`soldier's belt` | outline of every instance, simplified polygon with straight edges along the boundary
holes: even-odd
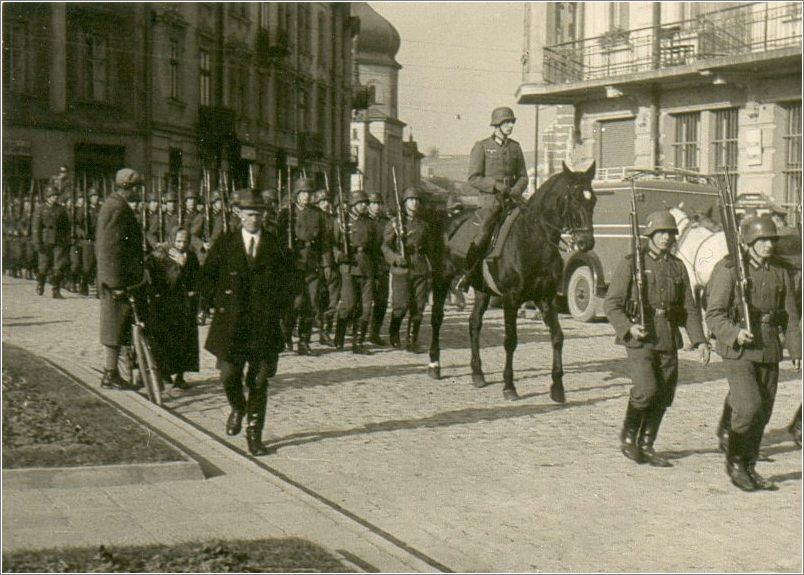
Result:
[[[772,312],[768,313],[760,313],[756,315],[756,319],[763,324],[775,326],[779,326],[783,324],[783,314],[780,312]]]

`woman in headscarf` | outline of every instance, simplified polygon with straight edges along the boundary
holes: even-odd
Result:
[[[184,379],[184,372],[197,372],[199,368],[199,341],[196,321],[197,299],[197,282],[200,265],[196,255],[190,248],[190,231],[183,227],[176,227],[171,231],[169,242],[161,245],[147,258],[145,264],[149,280],[149,302],[146,329],[152,339],[156,359],[164,382],[173,384],[173,389],[184,389],[188,387]]]

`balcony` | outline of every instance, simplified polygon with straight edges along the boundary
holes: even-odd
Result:
[[[802,5],[798,2],[757,2],[704,14],[692,19],[633,30],[614,30],[604,35],[551,46],[544,48],[544,82],[548,84],[563,84],[602,79],[713,61],[719,58],[766,53],[773,50],[788,48],[801,50],[802,32]]]

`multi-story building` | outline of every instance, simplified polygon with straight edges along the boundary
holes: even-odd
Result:
[[[365,3],[352,3],[352,14],[359,19],[360,30],[355,39],[353,57],[356,69],[354,83],[360,82],[364,103],[354,111],[351,126],[351,151],[358,171],[352,177],[352,189],[361,188],[382,193],[388,206],[394,205],[393,172],[397,174],[397,182],[401,193],[404,187],[420,184],[420,164],[423,157],[412,137],[405,141],[404,134],[405,123],[398,118],[398,73],[401,68],[395,57],[400,45],[400,37],[394,26]]]
[[[801,109],[802,4],[798,2],[653,2],[617,3],[552,2],[527,4],[525,39],[524,78],[517,94],[519,104],[562,106],[550,140],[554,153],[575,165],[597,160],[599,179],[620,178],[628,167],[670,166],[711,174],[730,172],[738,193],[761,192],[792,209],[801,199],[802,124]]]
[[[205,2],[188,3],[26,3],[3,4],[3,37],[4,55],[3,164],[6,181],[49,177],[64,163],[77,175],[107,179],[123,164],[142,171],[150,184],[161,178],[166,183],[197,186],[204,168],[227,170],[237,187],[248,185],[250,174],[260,186],[275,184],[280,172],[318,176],[350,162],[349,131],[352,102],[351,38],[358,28],[348,3]]]

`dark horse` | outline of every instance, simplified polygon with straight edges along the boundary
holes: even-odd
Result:
[[[595,171],[595,163],[585,172],[572,172],[564,163],[562,172],[551,177],[531,196],[511,228],[499,261],[494,281],[502,297],[505,322],[504,346],[506,353],[503,394],[506,399],[519,399],[514,384],[513,355],[517,345],[516,320],[522,302],[534,301],[540,308],[544,322],[550,329],[553,352],[551,398],[560,404],[565,401],[562,358],[563,334],[558,319],[556,295],[563,273],[563,262],[559,249],[562,233],[569,233],[574,246],[583,252],[594,248],[592,217],[596,200],[591,184]],[[440,347],[439,336],[444,314],[444,305],[452,279],[464,268],[465,260],[449,251],[446,230],[442,237],[440,266],[434,266],[433,280],[432,333],[428,374],[435,379],[440,379]],[[479,338],[483,316],[488,307],[491,293],[484,279],[484,285],[475,287],[475,297],[469,328],[472,355],[471,362],[473,384],[478,388],[486,386],[479,350]],[[470,212],[448,227],[453,230],[471,220]]]

